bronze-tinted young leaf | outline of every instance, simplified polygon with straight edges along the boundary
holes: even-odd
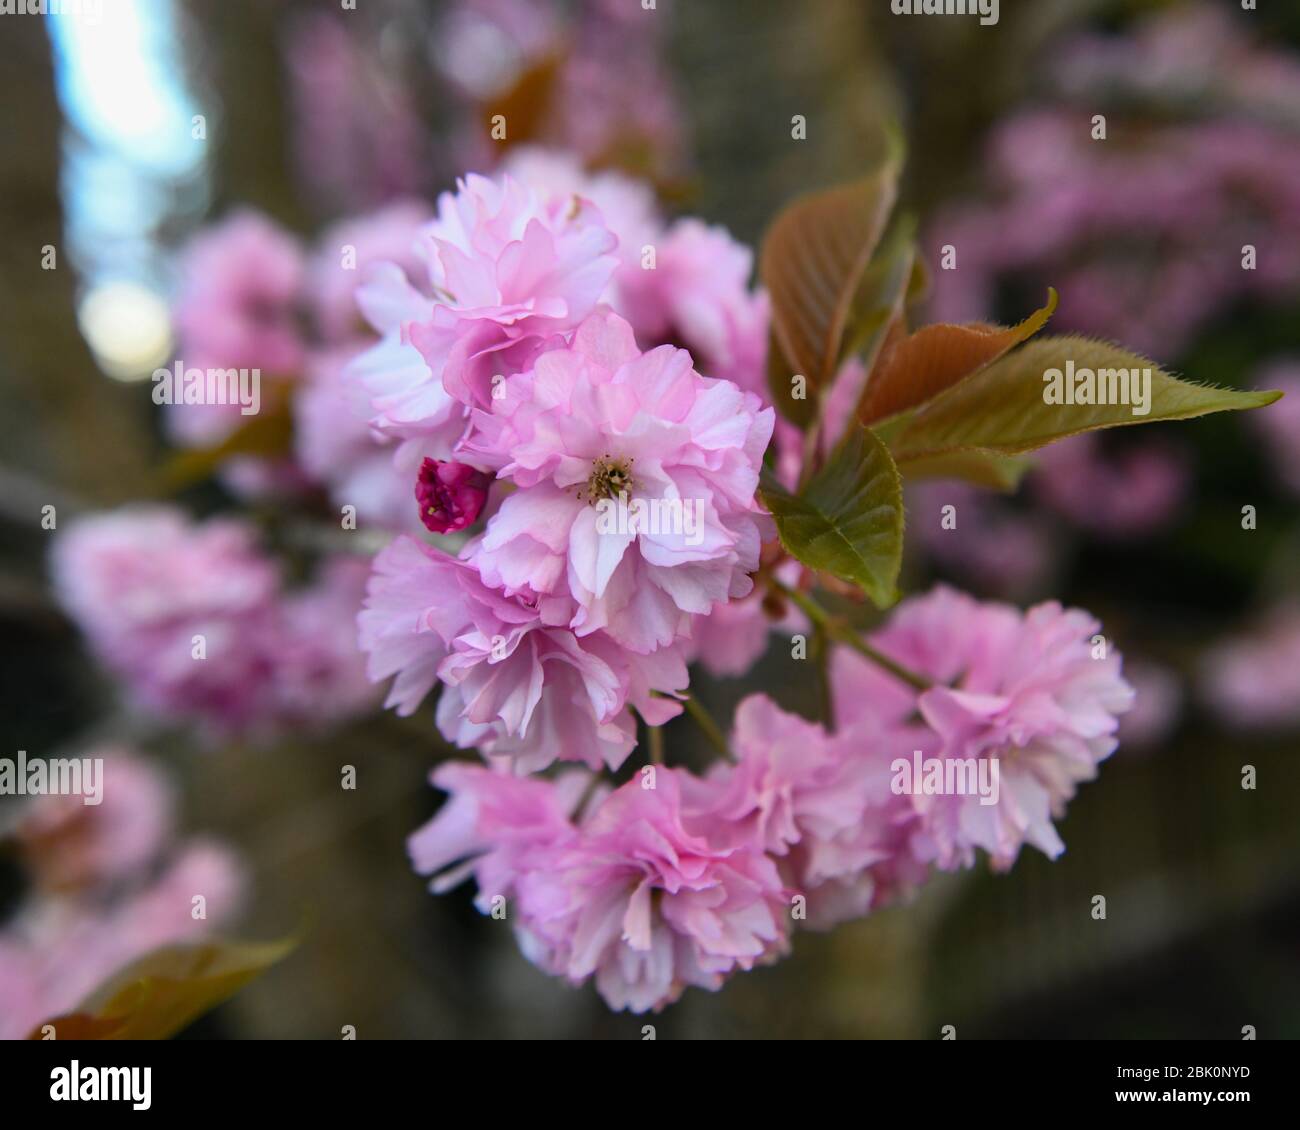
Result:
[[[545,55],[522,72],[512,86],[492,98],[481,107],[482,127],[489,136],[494,124],[493,119],[499,115],[505,121],[506,133],[496,142],[506,147],[537,142],[554,99],[557,82],[564,60],[560,54]]]
[[[860,409],[860,419],[868,424],[925,403],[1007,352],[1039,331],[1047,322],[1057,305],[1056,290],[1050,290],[1047,304],[1013,328],[980,323],[928,325],[894,343],[881,357],[869,381]]]
[[[861,180],[797,198],[778,215],[764,239],[759,266],[760,276],[771,297],[773,332],[794,372],[806,377],[812,390],[820,389],[837,368],[842,341],[859,281],[883,232],[894,203],[901,156],[897,146],[876,171]]]
[[[56,1039],[167,1039],[228,998],[290,952],[298,943],[292,939],[269,943],[241,943],[214,941],[168,946],[149,953],[115,974],[71,1013],[47,1020],[36,1026],[29,1038],[41,1040],[43,1027],[53,1025]]]
[[[761,497],[774,517],[782,544],[787,551],[810,568],[826,571],[860,586],[877,607],[887,607],[896,601],[903,539],[903,512],[900,477],[887,449],[870,430],[854,424],[831,454],[826,464],[798,495],[791,494],[769,474],[761,487]]]
[[[1009,454],[1023,453],[1068,436],[1102,428],[1190,418],[1214,412],[1262,407],[1280,398],[1281,392],[1239,391],[1195,384],[1174,378],[1146,358],[1112,344],[1072,335],[1037,339],[992,364],[922,407],[891,438],[891,451],[900,462],[970,449]]]

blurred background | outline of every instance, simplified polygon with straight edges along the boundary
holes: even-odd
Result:
[[[50,593],[44,505],[64,516],[161,495],[174,441],[150,398],[150,372],[171,359],[178,248],[235,207],[257,208],[310,246],[332,224],[403,199],[430,199],[466,170],[490,171],[515,144],[541,143],[650,181],[668,213],[695,213],[755,247],[768,220],[791,195],[856,175],[880,149],[887,120],[901,119],[910,149],[902,204],[917,216],[931,271],[933,319],[1019,321],[1055,285],[1062,298],[1053,326],[1124,341],[1191,379],[1289,390],[1276,409],[1071,441],[1045,455],[1014,498],[933,484],[909,498],[908,590],[939,580],[1023,605],[1054,596],[1096,612],[1123,653],[1140,701],[1099,781],[1083,787],[1060,830],[1069,850],[1057,864],[1027,851],[1010,874],[941,876],[912,905],[796,942],[791,959],[683,999],[654,1021],[660,1038],[934,1037],[948,1024],[963,1038],[1092,1038],[1300,1036],[1300,88],[1300,10],[1293,5],[1005,0],[998,21],[892,15],[887,0],[748,0],[744,3],[619,0],[362,0],[354,10],[327,0],[102,0],[101,19],[0,15],[0,606],[5,756],[128,746],[173,783],[177,828],[220,844],[238,861],[242,899],[222,932],[252,939],[304,932],[295,952],[191,1030],[196,1037],[334,1039],[347,1024],[362,1038],[640,1038],[643,1018],[609,1014],[591,989],[569,990],[526,964],[505,924],[479,916],[466,889],[434,899],[406,863],[404,840],[437,806],[426,773],[442,755],[427,706],[409,722],[374,710],[324,732],[220,743],[129,708]],[[756,684],[804,710],[812,693],[779,641],[747,680],[694,678],[719,717]],[[0,980],[22,976],[5,938],[43,889],[22,846],[0,848]],[[177,497],[192,514],[218,514],[245,502],[222,480],[187,486]],[[939,508],[962,502],[962,529],[940,533]],[[691,726],[673,722],[667,733],[690,757]],[[490,139],[493,113],[509,118],[508,142]],[[17,820],[13,799],[0,798],[0,832]],[[358,789],[339,789],[340,766],[357,767]],[[1088,916],[1095,894],[1107,896],[1107,922]],[[806,140],[791,139],[792,116],[806,116]],[[1258,788],[1241,788],[1244,765],[1256,767]],[[76,944],[104,944],[98,926]]]

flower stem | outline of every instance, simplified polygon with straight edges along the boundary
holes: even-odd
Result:
[[[734,764],[736,760],[722,730],[696,696],[689,696],[684,701],[686,710],[699,726],[715,749],[730,763]]]
[[[796,604],[809,618],[831,638],[855,650],[891,674],[918,690],[927,690],[933,685],[931,681],[901,665],[868,644],[855,629],[827,611],[809,595],[792,588],[772,578],[769,583],[776,590]]]
[[[576,823],[581,821],[590,802],[604,781],[603,773],[593,772],[576,806],[571,813],[572,820]]]
[[[664,746],[662,728],[658,726],[647,726],[648,757],[651,764],[658,765],[663,764]]]
[[[798,491],[802,491],[817,470],[819,447],[822,421],[820,406],[815,418],[804,434],[800,472],[797,487]]]

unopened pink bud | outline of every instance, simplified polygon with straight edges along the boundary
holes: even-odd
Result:
[[[449,533],[464,529],[473,523],[482,511],[491,482],[491,476],[463,463],[425,458],[420,469],[415,488],[421,519],[426,528],[435,533]]]

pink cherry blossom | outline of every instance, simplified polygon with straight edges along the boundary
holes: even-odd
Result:
[[[123,681],[132,701],[145,710],[168,718],[195,721],[213,737],[235,732],[266,734],[284,726],[316,726],[369,708],[372,694],[352,629],[361,600],[366,569],[360,561],[327,562],[314,584],[291,594],[282,590],[276,566],[257,549],[250,527],[229,518],[191,524],[180,511],[164,506],[139,506],[77,519],[61,532],[52,550],[51,569],[58,598],[85,633],[97,657]]]
[[[408,852],[417,873],[433,876],[429,888],[437,894],[450,889],[472,874],[478,889],[476,904],[483,913],[490,913],[495,897],[514,898],[518,876],[539,864],[540,854],[576,840],[577,832],[571,818],[591,778],[583,772],[568,772],[551,781],[536,777],[518,777],[481,766],[455,762],[442,765],[430,775],[430,782],[450,796],[435,817],[408,839]]]
[[[912,842],[918,855],[945,869],[972,864],[976,847],[986,850],[998,868],[1009,867],[1025,842],[1055,859],[1065,848],[1051,820],[1061,815],[1079,783],[1095,777],[1097,764],[1117,748],[1118,716],[1130,708],[1134,692],[1120,674],[1120,657],[1100,634],[1100,626],[1089,614],[1048,601],[1023,613],[1008,605],[980,602],[943,586],[904,602],[869,643],[891,659],[935,682],[921,693],[852,651],[839,649],[832,658],[832,685],[837,721],[845,729],[866,723],[896,727],[918,713],[930,733],[917,735],[915,749],[944,760],[996,758],[1001,776],[998,803],[986,806],[978,795],[913,795],[923,828]]]
[[[487,914],[504,898],[524,955],[542,968],[578,984],[591,978],[610,1007],[641,1012],[669,1005],[690,985],[717,990],[730,973],[774,960],[786,950],[790,903],[774,863],[752,844],[714,844],[683,801],[684,771],[660,768],[615,790],[590,790],[586,773],[566,773],[554,781],[514,777],[476,767],[450,763],[433,773],[432,781],[451,796],[432,821],[409,838],[410,857],[418,872],[433,876],[432,889],[443,892],[472,875],[477,885],[476,905]]]
[[[735,678],[745,675],[767,651],[774,633],[784,636],[787,641],[796,633],[807,633],[807,618],[794,605],[772,600],[765,591],[757,588],[746,597],[717,605],[709,614],[693,617],[690,626],[691,636],[680,643],[687,663],[699,663],[716,678]],[[788,585],[797,585],[802,568],[798,561],[789,558],[773,567],[776,578]]]
[[[466,430],[469,416],[464,405],[453,399],[417,349],[408,340],[405,329],[411,323],[431,317],[435,302],[414,285],[398,264],[383,262],[367,269],[356,292],[357,304],[367,322],[380,336],[380,340],[354,357],[348,364],[343,378],[366,401],[370,424],[383,435],[408,441],[419,439],[434,457],[450,458]],[[392,415],[385,410],[388,405],[401,405]]]
[[[1235,729],[1254,731],[1300,726],[1300,602],[1292,599],[1271,608],[1247,631],[1219,642],[1206,653],[1201,662],[1201,683],[1203,694],[1219,717]]]
[[[487,586],[473,566],[407,537],[399,537],[376,558],[365,609],[359,619],[362,647],[369,655],[369,676],[376,681],[395,677],[385,705],[409,715],[439,680],[444,684],[438,706],[438,726],[446,738],[464,747],[477,747],[489,758],[510,758],[519,772],[535,772],[557,759],[583,762],[592,768],[619,766],[636,743],[632,708],[650,724],[660,724],[680,711],[679,703],[651,692],[673,695],[687,685],[686,667],[675,647],[644,655],[630,654],[601,632],[579,637],[553,615],[553,601],[525,602]]]
[[[550,196],[577,196],[591,200],[618,241],[619,266],[602,299],[630,323],[642,349],[670,343],[687,347],[704,375],[729,380],[767,400],[765,363],[769,329],[769,304],[765,292],[748,290],[754,256],[748,247],[735,241],[724,228],[688,218],[667,226],[658,211],[651,185],[616,172],[587,173],[571,154],[527,146],[510,152],[501,171]]]
[[[781,710],[765,695],[750,695],[737,707],[731,745],[738,759],[737,765],[717,765],[704,781],[688,790],[692,812],[708,820],[720,842],[746,842],[777,857],[785,884],[806,897],[808,925],[823,929],[843,920],[860,916],[909,892],[923,881],[929,868],[911,853],[910,840],[919,822],[907,799],[890,791],[890,763],[910,746],[904,727],[857,727],[834,737],[821,726]]]
[[[763,595],[756,590],[747,597],[715,606],[709,614],[694,617],[691,624],[691,637],[681,643],[687,662],[697,662],[717,678],[743,676],[766,651],[775,625],[763,608]]]
[[[302,340],[295,318],[303,279],[303,253],[295,239],[269,219],[251,210],[240,210],[195,237],[181,255],[179,289],[173,309],[179,355],[188,366],[201,361],[221,367],[257,367],[269,374],[288,374],[297,368],[302,358]]]
[[[311,355],[306,368],[307,379],[298,388],[293,399],[295,458],[306,475],[327,489],[335,506],[355,506],[358,525],[397,530],[418,528],[410,498],[410,476],[398,464],[399,444],[375,434],[367,423],[368,408],[363,404],[360,411],[343,373],[348,363],[355,355],[355,349],[341,348]]]
[[[618,313],[628,316],[622,295],[637,284],[646,272],[643,266],[643,252],[646,247],[656,247],[665,226],[659,211],[653,187],[649,183],[612,170],[588,172],[571,152],[531,146],[521,146],[510,150],[499,171],[549,198],[569,199],[575,196],[591,201],[599,211],[607,228],[616,236],[619,265],[603,297]]]
[[[228,922],[236,913],[246,880],[235,856],[221,845],[195,839],[184,847],[156,880],[141,874],[138,884],[126,892],[96,891],[100,898],[40,898],[20,907],[19,913],[0,930],[0,1039],[23,1039],[45,1021],[75,1010],[86,997],[135,960],[162,946],[197,941]],[[204,896],[207,918],[193,917],[194,896]]]
[[[1159,747],[1177,727],[1183,714],[1186,689],[1181,675],[1171,668],[1149,659],[1133,659],[1129,657],[1124,661],[1125,676],[1134,688],[1134,705],[1120,720],[1119,736],[1121,752],[1145,753]]]
[[[711,376],[735,380],[752,389],[738,370],[758,380],[765,374],[759,363],[766,353],[767,297],[748,290],[754,256],[748,247],[733,240],[724,228],[686,217],[669,227],[656,248],[655,269],[621,274],[622,309],[642,343],[679,342],[691,351],[701,370]]]
[[[625,647],[644,655],[688,633],[690,615],[707,613],[717,604],[749,594],[766,520],[754,497],[763,453],[772,433],[773,412],[730,383],[703,378],[693,370],[689,353],[666,346],[641,354],[628,324],[609,311],[593,315],[577,329],[571,348],[544,352],[530,371],[510,383],[515,405],[491,421],[496,434],[484,433],[483,442],[509,459],[498,473],[521,488],[506,498],[473,549],[472,560],[488,584],[531,597],[563,596],[575,604],[571,625],[582,636],[601,630]],[[634,524],[630,511],[638,503],[651,520]]]
[[[277,730],[298,729],[314,730],[364,714],[377,706],[379,696],[367,676],[363,656],[357,644],[356,619],[362,607],[369,571],[368,562],[358,557],[336,555],[322,559],[310,584],[282,594],[251,647],[260,648],[271,674],[267,684],[266,726]]]
[[[375,426],[403,437],[444,425],[447,395],[467,406],[491,408],[494,376],[518,371],[529,363],[542,345],[576,326],[594,308],[619,262],[612,253],[617,243],[593,205],[576,196],[547,198],[507,176],[498,182],[472,174],[459,182],[457,192],[440,195],[436,220],[422,233],[431,303],[397,276],[398,268],[388,264],[371,288],[358,294],[372,321],[400,323],[403,339],[417,347],[425,367],[376,365],[374,358],[356,374],[371,395]]]
[[[122,747],[92,749],[80,756],[103,760],[101,803],[87,806],[82,795],[50,793],[31,799],[21,811],[14,833],[27,867],[42,886],[54,890],[78,889],[97,883],[109,883],[141,871],[155,858],[173,831],[174,798],[168,782],[150,763]]]
[[[141,504],[78,518],[57,538],[52,558],[55,582],[88,631],[107,634],[125,625],[148,627],[172,617],[240,614],[260,608],[272,594],[278,581],[274,564],[257,552],[250,527],[238,520],[215,518],[201,524],[191,523],[181,511],[170,506]]]
[[[729,974],[775,960],[786,950],[790,904],[773,861],[749,846],[718,847],[690,823],[682,801],[681,770],[657,768],[650,788],[638,777],[607,796],[583,820],[577,840],[546,853],[543,863],[516,878],[520,912],[530,937],[529,952],[544,967],[576,984],[590,978],[610,1008],[642,1012],[671,1004],[688,985],[717,990]]]
[[[387,262],[400,267],[408,278],[418,284],[424,273],[424,263],[417,250],[420,230],[431,220],[431,209],[421,201],[403,199],[370,214],[340,222],[327,229],[317,241],[315,251],[308,265],[306,288],[318,331],[325,342],[341,344],[369,336],[356,301],[356,288],[371,266]]]
[[[128,964],[160,946],[200,939],[214,928],[224,928],[238,909],[246,883],[240,863],[225,846],[202,838],[176,840],[173,825],[173,793],[170,783],[149,760],[127,748],[89,748],[80,755],[104,758],[104,786],[100,805],[84,806],[80,797],[46,796],[31,799],[18,812],[15,831],[19,862],[31,881],[0,929],[0,1039],[22,1039],[44,1022],[74,1010],[85,997]],[[206,918],[193,917],[194,896],[204,896]]]

